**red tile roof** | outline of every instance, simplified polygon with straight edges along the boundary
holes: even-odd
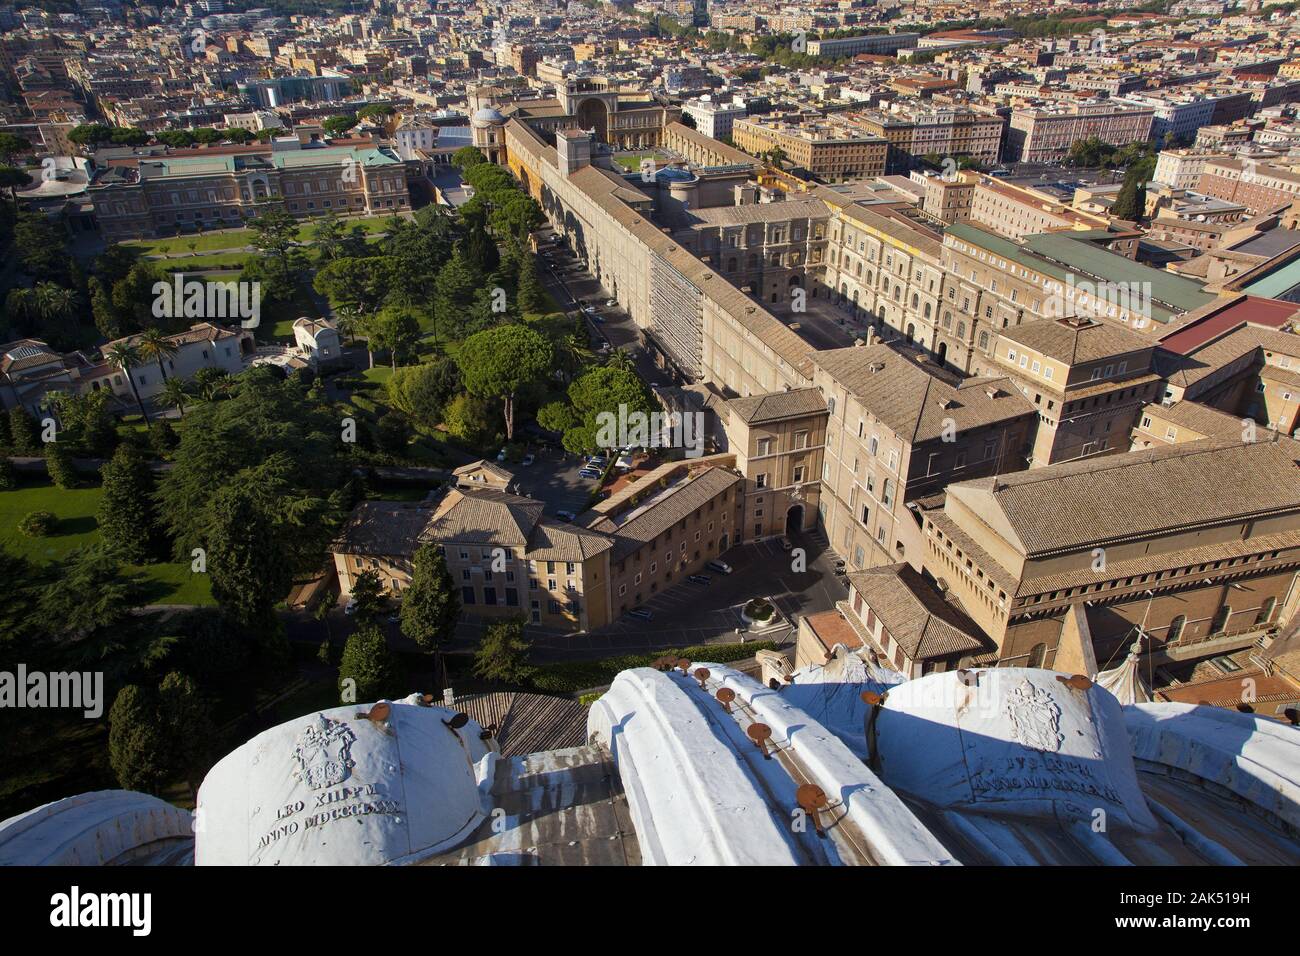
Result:
[[[1244,299],[1170,333],[1160,343],[1162,348],[1180,354],[1187,354],[1227,332],[1248,323],[1278,329],[1291,317],[1300,311],[1300,304],[1247,295]]]

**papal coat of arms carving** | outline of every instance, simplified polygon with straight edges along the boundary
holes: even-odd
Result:
[[[317,714],[315,721],[303,729],[298,738],[292,756],[299,768],[294,773],[313,790],[319,790],[340,784],[348,778],[353,762],[350,756],[350,748],[356,738],[352,729],[342,722]]]
[[[1059,731],[1060,708],[1050,694],[1026,680],[1022,680],[1010,693],[1004,705],[1004,712],[1011,724],[1015,737],[1026,746],[1042,751],[1057,751],[1065,736]]]

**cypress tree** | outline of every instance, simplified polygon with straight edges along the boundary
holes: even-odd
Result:
[[[148,558],[155,539],[157,522],[153,503],[154,485],[153,475],[139,450],[132,443],[124,443],[118,447],[112,458],[101,468],[102,492],[97,518],[102,539],[109,552],[126,563],[141,564]]]

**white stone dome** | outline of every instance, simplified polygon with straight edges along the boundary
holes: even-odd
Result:
[[[491,107],[485,107],[478,110],[472,118],[471,122],[473,126],[481,127],[504,124],[506,119],[499,111]]]
[[[473,722],[455,730],[446,724],[455,712],[409,701],[388,703],[389,713],[382,722],[366,718],[372,705],[351,705],[314,713],[263,732],[222,759],[209,773],[200,788],[197,811],[195,862],[199,865],[374,865],[413,862],[462,842],[484,819],[489,806],[479,789],[479,762],[488,753]]]

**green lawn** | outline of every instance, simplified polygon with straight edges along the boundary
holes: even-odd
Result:
[[[250,245],[255,235],[255,231],[246,227],[227,230],[149,240],[130,240],[120,243],[124,246],[139,249],[144,256],[182,255],[242,248]],[[348,229],[358,225],[369,235],[379,235],[385,231],[390,215],[377,217],[345,218],[341,220]],[[307,243],[315,240],[316,224],[306,223],[298,228],[298,241]]]
[[[48,564],[62,559],[74,549],[92,544],[99,538],[95,516],[102,490],[97,486],[63,490],[49,484],[23,486],[15,490],[0,492],[0,547],[25,557],[35,564]],[[145,581],[150,602],[162,604],[213,604],[207,575],[192,573],[188,564],[166,563],[140,566],[128,566],[128,570],[139,573]],[[17,530],[18,522],[32,511],[50,511],[58,520],[54,533],[47,537],[27,537]]]
[[[612,157],[615,163],[630,172],[640,170],[643,158],[652,158],[658,166],[666,164],[667,159],[664,155],[654,151],[645,151],[632,154],[622,154]]]
[[[176,259],[156,260],[156,264],[166,273],[199,273],[217,270],[241,270],[255,253],[239,252],[227,252]],[[231,273],[230,280],[238,279],[238,273]]]
[[[251,229],[242,228],[219,232],[214,232],[154,240],[129,240],[121,243],[124,247],[139,248],[144,256],[175,254],[183,254],[191,252],[190,244],[194,243],[194,252],[204,252],[226,249],[238,249],[250,244],[254,234]]]

